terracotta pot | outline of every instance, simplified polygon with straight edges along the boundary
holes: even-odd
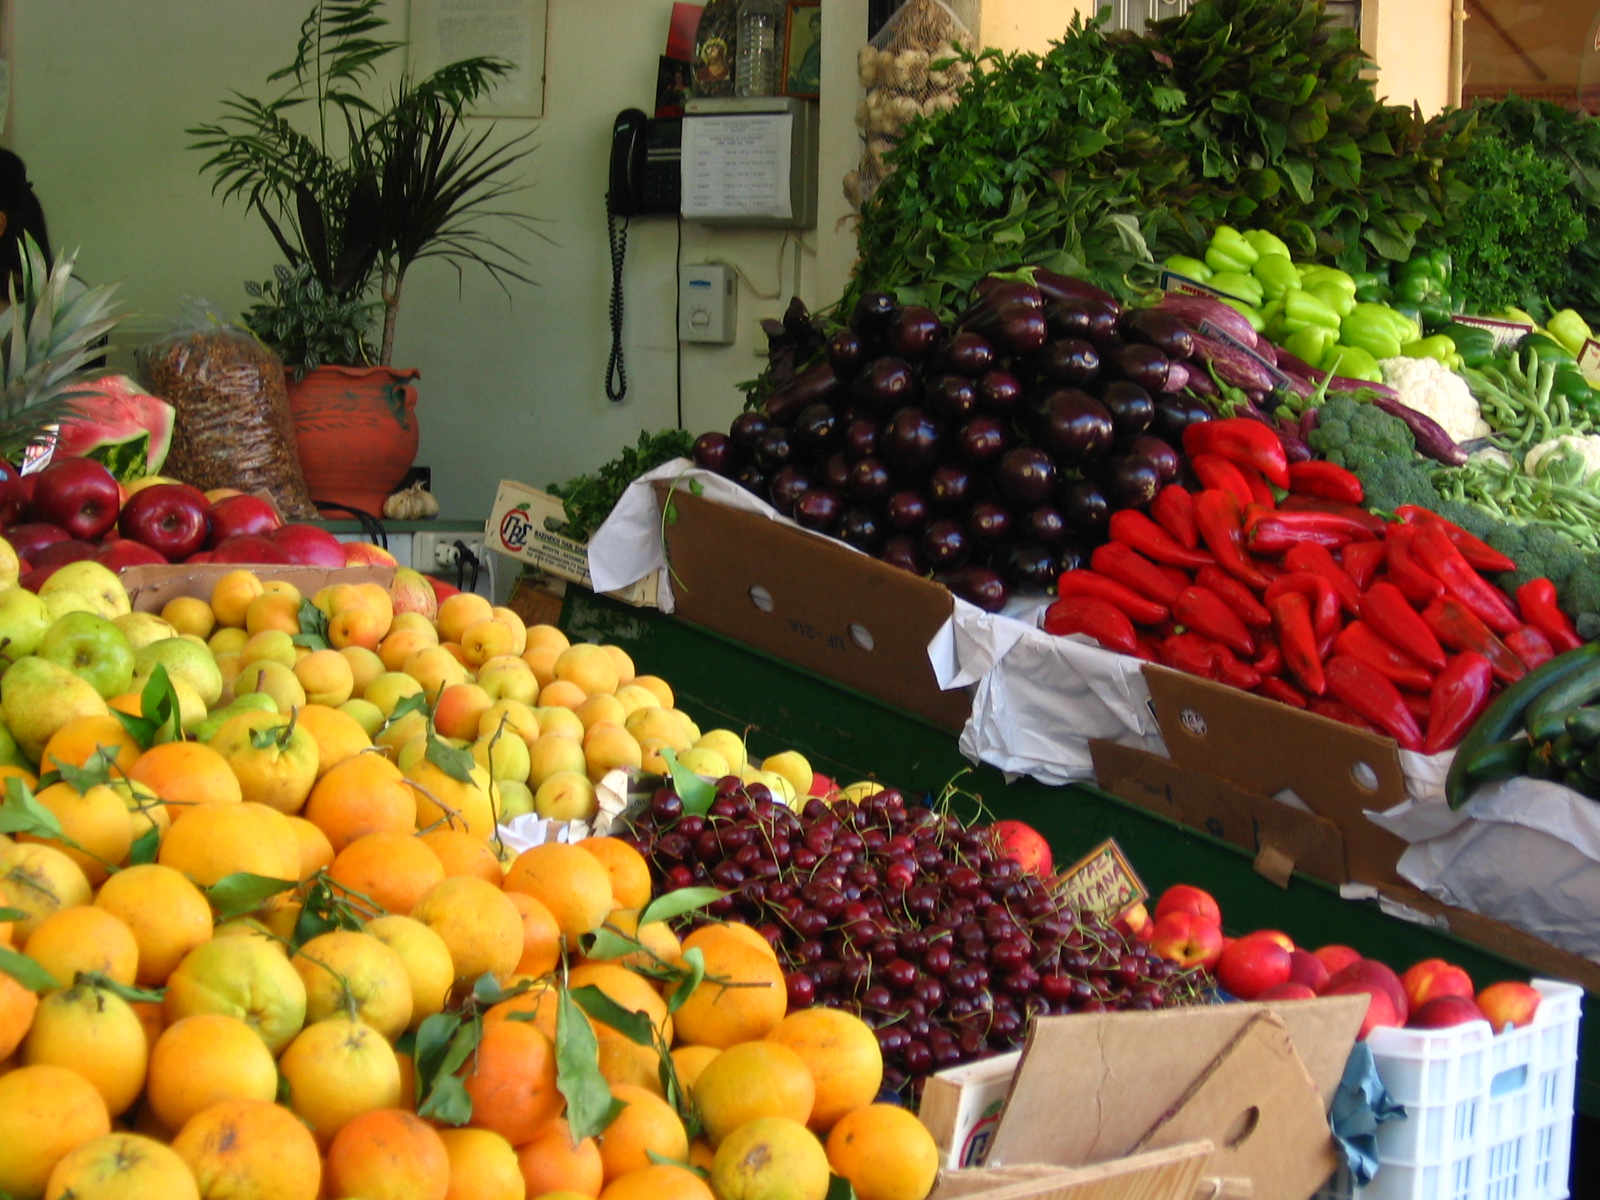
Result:
[[[341,505],[379,516],[385,499],[398,488],[417,455],[419,432],[415,412],[419,371],[374,367],[324,366],[289,384],[289,401],[301,467],[310,494],[315,501]]]

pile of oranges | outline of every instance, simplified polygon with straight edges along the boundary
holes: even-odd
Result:
[[[578,748],[585,780],[622,763],[592,735],[610,725],[648,753],[627,722],[650,710],[666,744],[688,756],[703,735],[615,647],[571,647],[557,631],[447,600],[422,630],[355,586],[340,603],[323,594],[330,638],[341,613],[376,607],[376,644],[330,648],[352,678],[297,651],[284,711],[239,712],[207,739],[141,743],[112,715],[71,716],[47,739],[39,764],[55,781],[9,765],[0,848],[0,1193],[10,1197],[308,1200],[593,1200],[824,1200],[832,1173],[850,1179],[860,1200],[922,1200],[934,1183],[938,1156],[930,1134],[904,1109],[876,1102],[883,1066],[874,1032],[856,1016],[824,1008],[788,1012],[785,981],[772,947],[748,926],[710,923],[682,940],[652,913],[648,864],[626,842],[602,836],[504,854],[495,837],[505,779],[495,772],[500,747],[560,736]],[[273,593],[266,586],[242,604],[215,593],[206,611],[169,605],[164,618],[194,639],[242,630],[246,647],[273,628],[248,629],[259,599]],[[369,726],[348,706],[394,673],[413,680],[430,706]],[[213,646],[229,692],[265,658]],[[467,687],[474,718],[447,728],[451,689]],[[714,739],[703,748],[753,779],[755,770]],[[392,638],[411,629],[427,644],[400,652]],[[604,995],[612,1006],[572,1006],[573,994]],[[569,1106],[582,1081],[604,1081],[598,1110],[592,1087]],[[496,651],[472,665],[473,644]]]

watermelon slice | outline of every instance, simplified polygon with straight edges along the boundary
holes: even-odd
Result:
[[[174,407],[143,389],[127,375],[110,374],[73,386],[70,402],[75,414],[61,420],[51,455],[63,457],[88,456],[104,463],[119,480],[126,481],[159,472],[170,449],[175,419]]]

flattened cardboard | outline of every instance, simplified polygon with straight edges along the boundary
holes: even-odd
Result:
[[[165,566],[138,566],[124,570],[119,576],[135,611],[157,612],[170,600],[182,596],[209,600],[216,582],[225,575],[240,568],[242,564],[174,564]],[[262,581],[285,581],[294,585],[304,597],[309,598],[322,588],[337,583],[377,582],[386,588],[393,582],[395,567],[364,567],[326,568],[261,564],[247,567]]]
[[[1260,858],[1274,853],[1296,869],[1336,885],[1348,880],[1343,833],[1336,823],[1268,797],[1252,794],[1229,781],[1142,750],[1096,739],[1089,743],[1099,788],[1164,817],[1230,842]],[[1269,876],[1283,887],[1288,878],[1280,871]]]
[[[1318,815],[1335,823],[1343,833],[1347,878],[1374,885],[1401,882],[1395,867],[1407,844],[1367,819],[1365,811],[1391,808],[1406,799],[1404,777],[1394,742],[1334,721],[1176,671],[1147,664],[1143,668],[1165,745],[1173,762],[1237,783],[1246,791],[1269,798],[1288,788]]]
[[[677,519],[664,525],[677,615],[955,731],[964,727],[972,704],[967,689],[940,690],[927,651],[930,640],[953,612],[953,598],[946,588],[863,555],[840,543],[749,513],[730,509],[679,489],[671,494]]]
[[[1020,1060],[1021,1051],[1011,1051],[935,1073],[925,1080],[918,1106],[918,1118],[932,1134],[946,1169],[977,1167],[985,1162],[993,1133]]]
[[[964,1200],[980,1197],[984,1200],[1191,1200],[1195,1197],[1217,1195],[1212,1189],[1200,1190],[1201,1173],[1213,1150],[1212,1143],[1201,1141],[1135,1155],[1113,1162],[1076,1168],[1042,1165],[1027,1165],[943,1173],[930,1200]]]

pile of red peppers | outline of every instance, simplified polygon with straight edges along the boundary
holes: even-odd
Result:
[[[1426,508],[1404,507],[1390,521],[1365,510],[1358,477],[1330,462],[1288,463],[1276,431],[1256,420],[1237,418],[1195,423],[1184,431],[1183,448],[1200,491],[1168,484],[1145,512],[1124,510],[1112,515],[1108,542],[1094,550],[1088,567],[1065,572],[1042,624],[1048,633],[1087,635],[1104,647],[1246,690],[1395,739],[1400,748],[1434,754],[1454,747],[1489,703],[1496,690],[1581,641],[1546,579],[1531,580],[1510,598],[1481,574],[1515,569],[1511,559]]]

